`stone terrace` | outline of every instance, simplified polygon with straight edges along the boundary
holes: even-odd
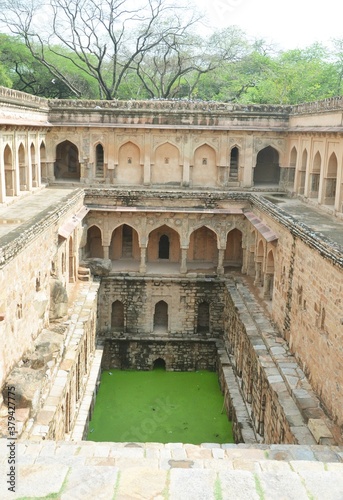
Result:
[[[343,448],[316,446],[296,446],[282,445],[260,446],[203,444],[198,446],[178,443],[166,444],[148,443],[97,443],[91,442],[71,443],[46,441],[38,443],[20,442],[17,446],[17,485],[15,493],[7,491],[6,476],[8,470],[6,440],[0,440],[0,462],[1,472],[0,494],[2,499],[23,499],[54,498],[60,500],[81,500],[94,499],[101,500],[162,499],[177,500],[261,500],[265,499],[302,500],[341,500],[343,496]]]

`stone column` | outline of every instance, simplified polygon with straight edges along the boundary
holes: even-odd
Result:
[[[247,274],[247,252],[245,247],[243,247],[242,250],[243,253],[242,258],[242,264],[241,273],[243,274]]]
[[[35,151],[36,171],[36,185],[32,186],[34,187],[40,187],[41,185],[41,154],[40,143],[39,139],[40,139],[38,132],[37,134],[35,144]]]
[[[263,294],[263,298],[269,300],[273,299],[272,298],[271,293],[271,287],[274,276],[273,274],[268,274],[266,273],[264,277],[264,283],[263,288],[264,286]]]
[[[185,134],[184,138],[183,159],[183,165],[182,182],[182,186],[184,187],[188,187],[190,183],[190,143],[189,136]]]
[[[18,196],[20,193],[20,170],[19,166],[18,149],[18,145],[17,134],[15,131],[14,140],[14,144],[13,159],[14,165],[13,163],[12,181],[13,191],[13,195],[11,196]]]
[[[217,274],[222,275],[220,274],[224,274],[224,266],[223,268],[224,255],[225,249],[218,249],[218,261],[217,270]]]
[[[186,274],[187,272],[187,254],[188,248],[181,248],[181,260],[180,273],[182,274]]]
[[[247,272],[248,276],[254,276],[256,271],[255,272],[254,252],[250,250],[248,254],[248,259]]]
[[[141,254],[141,258],[139,270],[140,273],[145,273],[146,271],[146,252],[147,248],[142,246],[141,248],[140,246]]]
[[[144,137],[144,161],[143,180],[143,184],[146,185],[150,185],[151,183],[151,151],[152,147],[151,140],[151,135],[150,133],[146,133]]]
[[[1,203],[5,201],[6,193],[6,180],[5,176],[4,157],[4,153],[2,141],[2,137],[0,135],[0,203]]]
[[[262,286],[262,262],[256,262],[255,265],[255,276],[254,285],[257,286]]]
[[[104,259],[109,259],[109,246],[105,245],[103,245],[103,255]]]

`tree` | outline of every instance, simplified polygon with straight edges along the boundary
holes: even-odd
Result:
[[[61,60],[74,66],[75,70],[96,81],[100,98],[111,99],[117,97],[120,86],[129,72],[141,65],[145,57],[160,44],[172,37],[181,40],[188,29],[192,27],[199,19],[183,7],[172,7],[167,0],[146,0],[145,4],[132,0],[106,0],[100,2],[96,0],[50,0],[44,12],[44,25],[42,21],[41,4],[36,0],[1,0],[1,21],[12,33],[21,37],[33,56],[78,97],[84,94],[80,81],[76,81],[66,72],[61,64]],[[55,57],[53,61],[51,55]]]
[[[243,31],[233,26],[224,30],[215,32],[206,39],[188,32],[166,35],[157,46],[152,49],[146,56],[137,62],[135,69],[140,80],[149,97],[167,98],[167,97],[190,98],[195,97],[195,91],[198,87],[199,82],[204,76],[212,73],[230,63],[241,60],[247,52],[247,44]]]

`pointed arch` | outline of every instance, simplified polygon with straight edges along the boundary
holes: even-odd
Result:
[[[280,175],[279,154],[277,150],[271,146],[267,146],[258,152],[256,161],[256,165],[254,169],[254,173],[253,180],[255,184],[278,184],[280,179]]]
[[[270,274],[274,274],[275,263],[274,256],[274,252],[273,250],[269,250],[267,255],[266,266],[266,272]]]
[[[235,146],[231,148],[230,155],[230,164],[229,179],[233,181],[237,181],[239,176],[239,150],[238,146]]]
[[[40,156],[39,154],[40,160],[40,165],[41,179],[46,182],[48,181],[47,163],[46,150],[46,146],[44,141],[42,140],[40,144]]]
[[[239,229],[235,228],[228,233],[227,238],[224,259],[227,265],[241,267],[243,263],[243,254],[242,241],[243,237],[242,233]]]
[[[294,145],[293,147],[290,154],[290,167],[291,167],[295,168],[297,163],[297,149]]]
[[[152,262],[162,260],[169,260],[169,262],[180,262],[180,237],[178,232],[166,225],[163,225],[151,231],[149,235],[149,240],[147,250],[148,261]]]
[[[188,261],[201,261],[217,263],[218,249],[218,243],[217,234],[211,229],[206,226],[202,226],[193,231],[190,236],[189,246],[188,253]]]
[[[126,224],[122,224],[113,230],[110,244],[109,253],[109,257],[111,260],[124,259],[130,259],[139,260],[140,257],[139,240],[137,231],[130,225]]]
[[[308,153],[306,148],[305,148],[302,154],[301,166],[301,170],[304,171],[306,171],[307,167],[308,157]]]
[[[152,184],[158,184],[181,185],[182,181],[182,168],[180,158],[180,152],[178,147],[168,141],[157,146],[154,155],[154,162],[152,167],[151,178]]]
[[[191,173],[191,180],[192,186],[196,187],[197,186],[205,188],[209,186],[217,186],[218,182],[218,178],[216,156],[216,152],[214,148],[208,144],[204,143],[194,150],[194,164]]]
[[[25,148],[22,142],[19,144],[18,151],[18,157],[19,171],[20,187],[20,191],[23,191],[28,190],[28,177],[27,166],[26,153]]]
[[[30,147],[29,153],[30,155],[31,169],[32,183],[32,187],[36,187],[39,185],[38,172],[38,167],[36,155],[36,150],[35,146],[33,142],[31,142]]]
[[[14,196],[15,194],[15,171],[14,167],[13,156],[11,147],[7,144],[5,147],[4,152],[4,160],[5,174],[6,196]]]
[[[95,177],[98,178],[103,178],[104,176],[104,148],[102,143],[98,142],[95,146]]]
[[[337,177],[338,161],[335,152],[332,152],[329,158],[326,176],[324,180],[324,198],[323,203],[327,205],[334,205],[335,203],[336,192],[337,182]]]
[[[308,161],[308,153],[306,147],[303,151],[301,159],[300,168],[298,175],[298,177],[297,184],[298,182],[297,192],[300,194],[304,194],[305,188],[306,176],[306,172]]]
[[[314,157],[311,170],[310,181],[310,188],[309,197],[312,198],[318,198],[319,190],[320,179],[320,175],[322,164],[322,160],[321,155],[319,151],[317,151]]]
[[[103,258],[103,254],[102,237],[100,227],[93,225],[87,229],[87,240],[85,248],[85,256],[91,258]]]
[[[118,184],[124,184],[139,185],[143,183],[143,178],[141,162],[140,158],[141,154],[140,148],[134,142],[128,141],[120,146],[118,156],[118,166],[116,170],[116,180]]]
[[[262,262],[264,258],[265,248],[264,242],[261,238],[258,243],[256,255],[256,261],[258,262]]]
[[[124,306],[123,302],[117,300],[112,303],[111,310],[111,329],[115,331],[123,331],[124,327]]]
[[[80,173],[79,152],[77,146],[73,143],[68,140],[66,140],[56,145],[56,159],[54,169],[56,179],[67,179],[80,180]]]
[[[315,173],[320,173],[322,160],[321,155],[319,151],[317,151],[314,157],[312,168],[312,172]]]

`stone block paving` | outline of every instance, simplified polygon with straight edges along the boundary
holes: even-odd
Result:
[[[3,438],[0,442],[0,500],[14,499],[29,500],[42,498],[60,500],[208,500],[343,500],[343,448],[323,446],[277,445],[221,445],[216,444],[190,445],[178,443],[167,444],[151,443],[130,443],[54,442],[42,441],[38,443],[18,442],[16,449],[16,492],[8,491],[7,476],[9,471],[7,441]]]

